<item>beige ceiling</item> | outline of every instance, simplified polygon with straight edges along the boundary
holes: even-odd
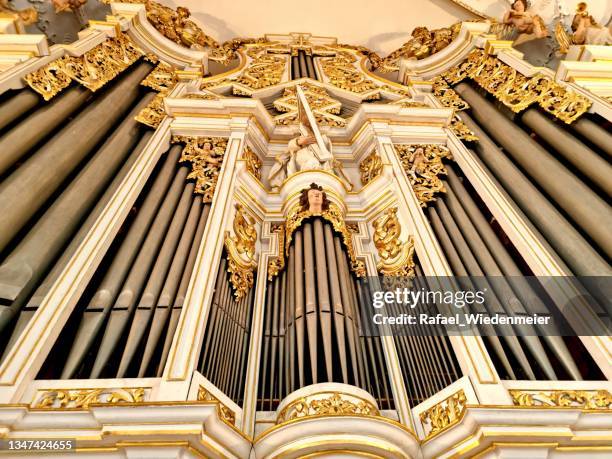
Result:
[[[448,26],[460,20],[476,18],[473,14],[449,0],[383,0],[378,2],[369,0],[306,0],[302,1],[288,0],[179,0],[175,1],[159,0],[163,3],[172,6],[186,6],[207,33],[219,41],[237,37],[257,37],[269,33],[309,32],[315,35],[337,37],[339,42],[366,46],[376,51],[386,54],[400,46],[408,39],[413,28],[419,26],[434,28]]]

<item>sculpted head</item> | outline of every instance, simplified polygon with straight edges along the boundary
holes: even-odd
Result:
[[[311,183],[310,187],[302,190],[299,203],[303,212],[307,210],[315,214],[319,214],[328,209],[329,207],[329,201],[325,192],[324,192],[322,187],[314,183]]]
[[[516,11],[521,13],[526,11],[528,7],[528,3],[527,0],[516,0],[512,5],[512,9]]]

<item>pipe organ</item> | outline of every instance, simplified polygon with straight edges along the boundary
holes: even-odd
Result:
[[[529,456],[590,457],[609,450],[612,422],[610,312],[611,208],[610,101],[570,80],[562,81],[549,69],[533,67],[484,21],[456,24],[447,45],[417,61],[395,56],[380,62],[364,47],[339,44],[335,38],[293,33],[216,43],[192,22],[177,26],[181,11],[150,3],[111,3],[112,15],[89,25],[75,44],[52,46],[44,56],[29,57],[0,72],[0,444],[34,436],[76,439],[77,454],[110,457],[477,457],[509,457],[519,448]],[[414,299],[415,326],[379,325],[375,314],[397,319],[412,311],[395,296],[381,307],[374,303],[404,285],[417,292],[486,292],[485,301],[460,309],[439,300]],[[460,313],[508,318],[553,317],[552,325],[530,322],[505,326],[486,322],[453,332],[418,317],[450,317]],[[592,276],[599,291],[585,287]],[[164,25],[163,12],[176,20]]]

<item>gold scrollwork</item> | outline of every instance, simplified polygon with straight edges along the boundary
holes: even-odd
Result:
[[[355,66],[356,58],[352,52],[346,51],[338,51],[335,57],[321,58],[323,71],[331,84],[340,88],[346,90],[356,93],[363,93],[377,88],[377,85],[369,79],[360,71]],[[377,93],[372,95],[372,99],[380,99],[380,94]]]
[[[510,390],[509,392],[512,398],[514,405],[530,407],[535,406],[558,407],[572,407],[588,409],[612,409],[612,396],[608,390],[552,390],[548,391],[530,390]]]
[[[257,266],[255,258],[255,248],[257,237],[255,223],[244,211],[242,204],[235,204],[236,213],[234,217],[233,226],[234,236],[231,236],[229,231],[226,231],[224,242],[227,254],[228,262],[228,271],[231,275],[230,280],[234,288],[234,295],[236,300],[241,299],[254,284],[254,272]]]
[[[300,418],[307,418],[313,416],[341,416],[345,415],[358,416],[379,416],[379,411],[376,406],[369,401],[353,396],[349,396],[335,392],[326,397],[327,394],[319,394],[303,397],[287,405],[278,415],[276,420],[276,424],[280,424],[287,421]]]
[[[303,90],[310,107],[319,125],[339,127],[346,126],[347,121],[343,118],[339,116],[342,106],[341,102],[331,97],[325,88],[320,87],[310,83],[303,83],[300,85]],[[298,106],[296,90],[297,84],[284,89],[283,96],[275,100],[273,104],[276,110],[283,113],[274,117],[276,124],[281,125],[298,124]]]
[[[535,103],[539,104],[542,109],[566,123],[570,124],[582,115],[587,112],[592,103],[589,99],[577,93],[541,74],[537,74],[531,77],[526,77],[494,56],[487,55],[483,50],[478,49],[472,51],[463,63],[450,69],[441,75],[447,83],[454,85],[469,77],[503,104],[514,112],[519,113]]]
[[[110,38],[78,57],[66,56],[60,58],[25,76],[26,83],[35,91],[48,101],[67,87],[73,79],[94,92],[99,89],[126,69],[142,56],[143,52],[134,45],[126,35],[121,34],[114,38]]]
[[[465,412],[467,399],[463,390],[458,391],[420,414],[420,420],[424,428],[428,428],[426,435],[426,440],[446,429],[459,422]]]
[[[26,76],[25,80],[29,86],[43,97],[45,101],[48,101],[64,89],[69,86],[72,80],[69,75],[65,72],[63,59],[59,59],[49,63]]]
[[[323,210],[320,214],[312,212],[308,209],[303,209],[299,203],[293,206],[288,213],[285,225],[285,255],[288,255],[289,248],[291,243],[293,232],[302,225],[305,219],[315,216],[319,216],[331,223],[335,231],[341,234],[343,242],[348,252],[349,258],[351,262],[351,269],[357,277],[366,277],[366,272],[365,265],[363,261],[357,259],[354,249],[351,232],[346,226],[342,212],[336,204],[330,202],[327,210]]]
[[[56,389],[43,391],[35,400],[32,404],[33,408],[51,409],[64,408],[87,408],[92,404],[107,404],[111,405],[125,403],[137,403],[145,401],[145,388],[140,387],[136,388],[114,388],[70,389]]]
[[[256,44],[248,47],[247,55],[251,60],[247,67],[237,79],[237,83],[239,83],[243,86],[252,90],[265,88],[280,83],[287,64],[287,57],[267,53],[267,46],[263,44]],[[239,95],[250,95],[248,90],[238,87],[234,87],[234,94]]]
[[[433,81],[433,94],[444,107],[452,108],[456,111],[462,111],[470,108],[469,104],[462,99],[457,92],[450,88],[447,82],[439,76]]]
[[[227,146],[227,139],[219,137],[202,137],[180,136],[173,136],[172,143],[184,143],[185,147],[180,158],[180,162],[187,162],[191,163],[192,170],[187,178],[196,180],[195,193],[203,195],[203,202],[208,203],[212,202],[220,170],[224,157]]]
[[[219,416],[223,421],[228,423],[235,426],[236,420],[236,416],[235,412],[228,408],[227,406],[220,402],[220,400],[212,394],[204,387],[200,385],[198,391],[197,400],[200,401],[213,402],[217,404]]]
[[[479,139],[457,115],[454,115],[451,121],[450,128],[457,137],[461,140],[470,142],[474,141],[478,141]]]
[[[161,61],[147,76],[141,83],[141,85],[151,88],[158,92],[166,92],[173,88],[177,84],[178,80],[173,67]]]
[[[155,129],[159,126],[161,122],[166,115],[164,104],[165,93],[159,93],[135,116],[135,120],[139,122]]]
[[[378,271],[385,276],[400,276],[413,278],[415,275],[414,250],[414,239],[411,235],[406,242],[401,242],[400,238],[401,232],[401,226],[397,215],[398,207],[386,209],[380,217],[376,218],[373,222],[374,233],[373,236],[373,241],[378,252],[380,259],[377,265]]]
[[[359,166],[361,181],[364,186],[380,176],[382,172],[383,168],[382,160],[380,156],[375,149],[371,153],[362,160]]]
[[[245,146],[242,157],[242,159],[246,161],[246,165],[247,171],[259,180],[261,180],[261,173],[262,161],[257,154],[255,154],[249,146]]]
[[[435,194],[439,192],[445,192],[444,184],[438,175],[446,175],[446,169],[442,161],[443,158],[452,159],[451,153],[445,146],[434,144],[427,144],[425,145],[394,145],[400,160],[415,193],[422,207],[426,207],[428,202],[435,200]]]
[[[278,224],[273,226],[272,231],[277,234],[278,248],[278,256],[272,257],[268,262],[267,272],[268,276],[268,280],[272,280],[276,276],[284,269],[285,263],[285,224]]]

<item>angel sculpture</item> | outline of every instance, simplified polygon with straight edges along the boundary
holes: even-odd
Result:
[[[504,16],[502,22],[505,24],[513,26],[519,34],[516,42],[524,42],[534,38],[544,38],[549,36],[546,26],[541,16],[529,11],[529,5],[527,0],[515,0],[510,9]]]

